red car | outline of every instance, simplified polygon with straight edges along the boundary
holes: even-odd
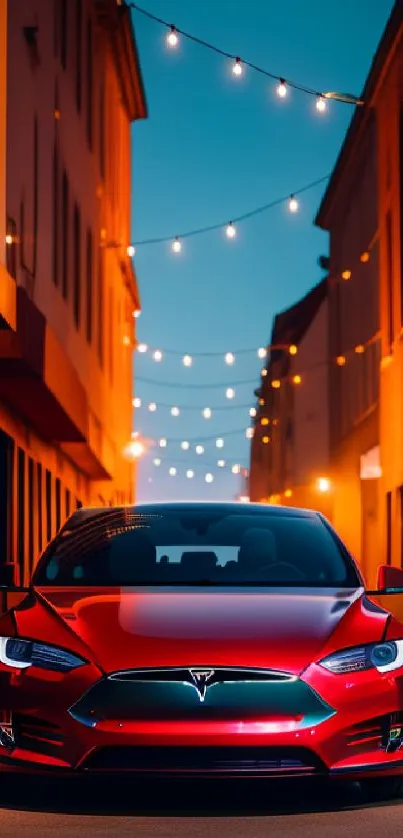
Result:
[[[72,775],[129,772],[145,776],[250,777],[329,777],[376,782],[388,795],[401,794],[403,779],[403,625],[366,593],[360,571],[331,526],[318,512],[252,504],[168,503],[111,509],[76,511],[45,551],[34,572],[31,587],[18,605],[0,617],[0,771]],[[388,568],[380,574],[385,581],[402,583],[402,572]]]

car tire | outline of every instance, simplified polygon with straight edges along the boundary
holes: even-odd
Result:
[[[362,794],[366,802],[383,802],[389,800],[395,800],[403,797],[403,778],[399,777],[386,777],[382,778],[371,778],[361,781],[361,788]]]

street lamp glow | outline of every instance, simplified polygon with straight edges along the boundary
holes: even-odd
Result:
[[[319,492],[324,493],[328,493],[330,490],[331,486],[331,482],[328,478],[324,477],[319,477],[317,481],[317,488]]]

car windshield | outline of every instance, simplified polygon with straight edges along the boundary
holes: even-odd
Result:
[[[33,584],[37,586],[175,586],[179,585],[353,587],[360,584],[353,562],[333,531],[319,516],[291,514],[283,515],[268,511],[263,514],[178,509],[144,512],[126,509],[98,514],[74,524],[69,522],[44,553],[33,576]]]

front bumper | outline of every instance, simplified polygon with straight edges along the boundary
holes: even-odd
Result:
[[[9,695],[10,731],[16,743],[12,750],[0,745],[0,771],[65,775],[131,774],[153,777],[324,777],[346,779],[359,779],[376,775],[403,775],[402,733],[403,729],[403,675],[394,673],[392,677],[371,671],[345,676],[336,676],[313,664],[304,675],[278,687],[219,685],[202,703],[193,690],[170,690],[166,683],[146,693],[136,685],[114,686],[90,667],[58,677],[32,670],[9,679],[8,690],[3,691],[0,676],[0,695]]]

